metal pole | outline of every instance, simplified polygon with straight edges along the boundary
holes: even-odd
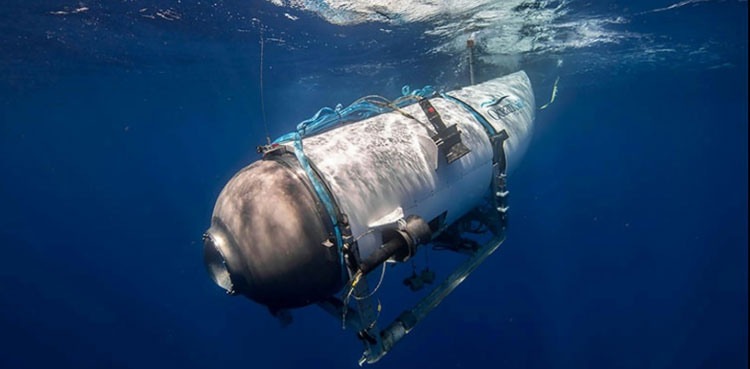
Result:
[[[470,84],[473,85],[475,84],[474,71],[474,44],[473,33],[472,35],[467,41],[467,48],[469,51],[469,64],[470,80]]]
[[[381,332],[382,348],[380,352],[370,352],[366,351],[363,358],[366,362],[371,364],[376,362],[387,353],[407,334],[430,312],[435,308],[461,283],[491,254],[501,245],[505,238],[504,234],[493,238],[485,243],[476,253],[463,262],[458,268],[439,285],[434,288],[431,292],[417,303],[412,309],[408,310],[403,313],[387,327]]]

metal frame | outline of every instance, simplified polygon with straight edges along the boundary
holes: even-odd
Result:
[[[501,245],[505,238],[505,234],[503,233],[486,242],[428,294],[410,309],[404,312],[383,330],[378,329],[376,322],[376,313],[372,307],[375,302],[372,297],[364,300],[357,300],[358,305],[356,309],[345,305],[338,299],[333,297],[318,304],[325,310],[340,319],[342,316],[346,316],[344,323],[345,327],[357,333],[365,347],[362,357],[359,361],[359,365],[376,363],[384,356],[427,315],[434,309],[490,255]],[[362,280],[358,285],[357,295],[367,295],[369,290],[366,281]]]

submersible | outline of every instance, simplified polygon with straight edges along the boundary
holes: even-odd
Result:
[[[321,112],[298,127],[297,131],[259,149],[263,157],[235,174],[220,193],[214,209],[210,227],[204,235],[204,261],[213,280],[230,294],[240,294],[268,307],[275,313],[316,303],[333,312],[366,315],[365,307],[350,308],[348,299],[336,299],[334,295],[343,289],[345,296],[367,294],[366,282],[360,283],[369,272],[386,262],[403,262],[415,255],[422,246],[435,242],[449,243],[460,239],[461,224],[478,219],[486,223],[495,236],[492,247],[472,249],[470,262],[459,275],[455,273],[435,289],[444,288],[424,307],[416,307],[391,330],[378,331],[365,317],[359,320],[358,335],[366,345],[364,361],[375,362],[402,335],[470,273],[503,240],[508,202],[507,172],[519,163],[529,142],[535,115],[535,101],[529,77],[523,71],[441,94],[433,91],[404,91],[404,96],[394,101],[373,97],[361,99],[358,106]]]

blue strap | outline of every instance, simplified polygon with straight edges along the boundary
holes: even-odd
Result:
[[[294,139],[294,150],[295,156],[311,182],[316,193],[321,202],[324,206],[330,218],[334,231],[340,262],[342,269],[342,276],[346,279],[346,271],[342,249],[343,247],[343,240],[337,216],[337,210],[330,195],[324,184],[319,181],[317,176],[313,170],[303,150],[302,137],[298,132],[293,133]]]
[[[442,97],[457,103],[474,116],[477,121],[479,121],[488,133],[490,137],[494,136],[497,133],[493,126],[480,114],[473,108],[471,106],[460,100],[447,94],[441,93]]]
[[[295,156],[311,182],[318,197],[328,213],[333,227],[344,280],[347,276],[343,252],[344,243],[342,233],[338,219],[338,210],[327,188],[319,179],[304,152],[302,138],[320,133],[332,128],[336,124],[361,120],[379,114],[391,111],[391,108],[380,106],[365,100],[356,103],[344,108],[339,104],[333,109],[326,107],[322,108],[312,117],[298,124],[296,131],[284,135],[276,139],[273,143],[293,142]],[[434,88],[428,85],[421,89],[410,90],[408,86],[402,88],[402,95],[414,95],[422,97],[427,97],[435,94]]]

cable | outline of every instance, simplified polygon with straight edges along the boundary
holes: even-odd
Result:
[[[346,329],[346,318],[349,307],[349,302],[352,297],[359,301],[367,299],[373,296],[379,289],[384,279],[386,267],[386,263],[384,261],[382,268],[380,278],[375,288],[366,296],[358,296],[354,294],[354,290],[356,286],[364,276],[361,270],[356,272],[352,279],[347,292],[343,301],[342,324],[342,328]],[[380,312],[380,302],[378,299],[378,317]],[[375,320],[377,322],[377,316]]]
[[[382,305],[380,299],[378,299],[377,311],[377,315],[368,327],[367,330],[369,330],[375,327],[380,316],[382,309]]]
[[[264,49],[263,26],[261,23],[260,28],[260,94],[262,115],[263,123],[267,141],[267,145],[271,144],[270,136],[267,124],[265,109],[264,99],[263,78],[263,69]]]
[[[346,319],[347,313],[349,309],[349,302],[352,295],[354,291],[354,288],[359,281],[363,275],[361,271],[357,271],[351,280],[348,291],[343,301],[342,324],[342,329],[346,329]]]
[[[377,292],[381,285],[384,279],[386,268],[386,262],[383,262],[382,270],[381,273],[380,278],[377,284],[373,290],[366,296],[358,296],[355,294],[351,295],[357,300],[363,300],[371,297]]]
[[[376,231],[376,229],[372,228],[371,228],[357,236],[352,243],[356,243],[357,242],[363,237],[367,235]]]

